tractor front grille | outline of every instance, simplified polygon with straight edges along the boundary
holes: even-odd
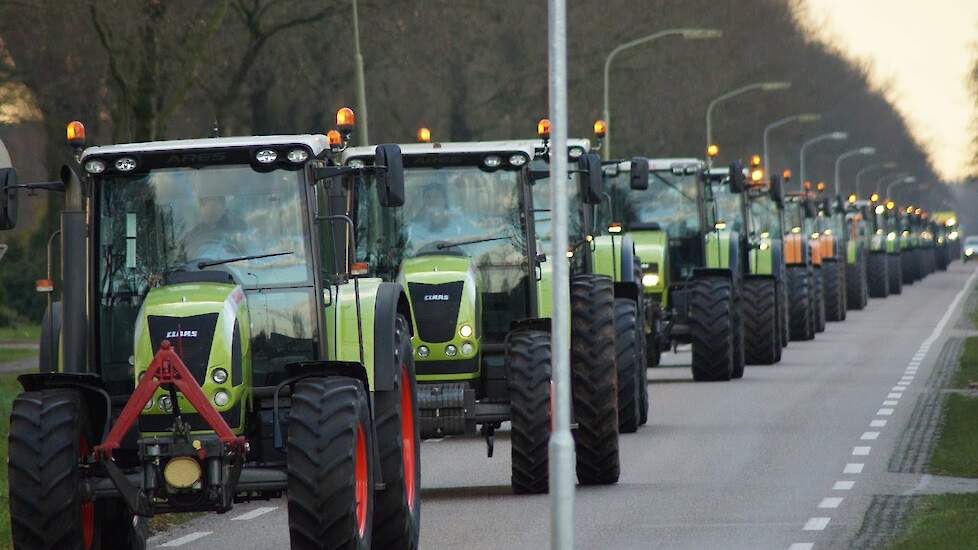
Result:
[[[441,284],[407,283],[413,311],[421,340],[431,343],[447,342],[453,338],[458,317],[463,289],[463,280]]]
[[[204,384],[217,321],[219,313],[212,313],[188,317],[148,316],[147,321],[154,355],[158,350],[163,340],[169,340],[173,348],[200,385]]]

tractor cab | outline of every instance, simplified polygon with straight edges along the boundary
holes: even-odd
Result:
[[[12,425],[10,494],[29,493],[30,510],[12,506],[15,542],[44,530],[20,531],[32,525],[48,525],[60,514],[90,547],[125,547],[146,534],[136,519],[169,512],[229,511],[236,502],[289,495],[289,526],[294,545],[304,536],[330,546],[356,539],[369,546],[374,526],[386,532],[391,521],[400,523],[395,538],[379,533],[380,544],[417,545],[419,496],[413,364],[399,304],[407,301],[399,286],[376,279],[351,280],[335,245],[351,238],[349,227],[319,207],[332,179],[350,174],[373,174],[387,193],[397,195],[403,183],[397,146],[379,144],[362,167],[340,167],[334,160],[341,139],[339,133],[195,139],[84,147],[84,126],[74,121],[67,130],[81,173],[65,166],[61,182],[16,185],[8,170],[0,178],[0,210],[10,216],[11,196],[19,187],[64,191],[63,242],[65,273],[63,315],[47,315],[41,345],[50,360],[39,373],[20,377],[25,390],[13,405],[15,419],[35,414],[36,404],[70,410],[69,421],[52,425],[43,414],[25,431]],[[41,477],[66,480],[87,490],[40,495],[33,484]],[[43,442],[54,437],[67,438],[67,458]],[[372,422],[393,414],[395,429]],[[81,513],[64,514],[65,505],[81,508]]]

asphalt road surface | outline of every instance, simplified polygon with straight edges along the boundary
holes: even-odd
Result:
[[[864,312],[850,311],[845,323],[832,323],[814,342],[791,342],[780,365],[749,367],[743,380],[726,383],[692,383],[686,353],[665,355],[666,367],[650,370],[652,406],[649,426],[621,438],[622,476],[617,486],[578,488],[575,502],[577,548],[789,549],[845,548],[858,530],[873,494],[885,489],[887,464],[913,408],[915,393],[929,374],[946,336],[953,331],[974,268],[957,262],[950,269],[904,289],[903,295],[872,301]],[[449,439],[422,444],[422,549],[540,549],[549,547],[548,496],[513,496],[509,488],[510,449],[507,434],[497,436],[495,458],[489,459],[481,439]],[[286,506],[284,500],[241,505],[225,516],[208,515],[152,538],[151,547],[254,549],[288,548]]]

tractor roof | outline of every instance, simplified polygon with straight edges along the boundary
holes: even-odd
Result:
[[[83,159],[89,156],[172,151],[200,149],[210,149],[272,146],[302,144],[308,147],[312,152],[313,156],[318,156],[329,147],[326,136],[318,134],[306,134],[302,135],[245,136],[237,137],[173,140],[122,144],[87,147],[82,154]]]
[[[696,165],[701,168],[704,164],[702,160],[693,158],[662,158],[658,159],[649,159],[650,171],[666,171],[671,170],[674,165],[679,165],[683,166]],[[631,160],[624,160],[619,163],[619,169],[625,171],[630,171],[631,165]]]
[[[520,141],[501,141],[426,143],[419,143],[399,144],[403,156],[441,154],[477,154],[500,153],[515,153],[520,152],[525,154],[530,158],[534,158],[537,140],[524,140]],[[343,153],[342,159],[344,163],[351,158],[373,156],[375,152],[375,146],[348,147]]]

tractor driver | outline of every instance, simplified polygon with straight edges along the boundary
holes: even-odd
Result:
[[[428,244],[438,241],[450,241],[463,238],[469,234],[459,222],[463,216],[455,207],[449,206],[446,190],[442,184],[433,183],[426,186],[422,192],[421,208],[415,213],[414,219],[409,222],[407,233],[410,248],[421,248]]]
[[[197,211],[197,222],[190,231],[186,233],[183,245],[188,260],[205,259],[214,260],[242,254],[243,248],[239,240],[241,225],[230,213],[227,206],[227,197],[213,181],[204,186],[195,187]]]

